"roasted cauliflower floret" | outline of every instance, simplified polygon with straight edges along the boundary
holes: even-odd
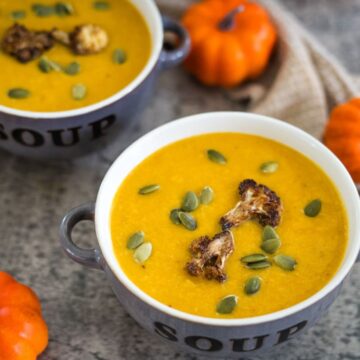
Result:
[[[109,41],[107,33],[104,29],[97,25],[87,24],[88,25],[77,26],[71,34],[70,32],[70,45],[73,51],[78,54],[93,54],[98,53],[104,49],[108,44]]]
[[[232,233],[229,231],[224,231],[214,236],[212,240],[207,236],[200,237],[200,238],[193,241],[190,247],[190,251],[193,257],[191,261],[186,264],[186,268],[189,274],[196,276],[203,276],[207,279],[214,279],[220,282],[224,282],[227,277],[224,270],[227,259],[234,252],[234,239]]]
[[[262,226],[269,225],[274,227],[280,224],[283,207],[281,201],[277,194],[266,186],[261,184],[257,184],[254,180],[248,179],[241,182],[239,186],[240,201],[236,204],[237,205],[219,220],[223,230],[227,230],[235,226],[235,227],[248,220],[257,219]]]
[[[54,42],[50,32],[42,31],[31,31],[22,25],[14,24],[5,33],[1,46],[4,52],[16,58],[20,63],[26,63],[41,56],[46,51],[50,49],[54,44]]]
[[[52,36],[58,41],[65,45],[70,47],[72,51],[76,54],[83,55],[95,54],[101,52],[108,44],[109,40],[107,32],[104,29],[97,25],[91,24],[76,26],[72,32],[68,33],[61,30],[55,29],[52,32]]]

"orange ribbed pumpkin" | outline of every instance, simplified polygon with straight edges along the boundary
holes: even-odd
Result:
[[[237,85],[249,78],[255,78],[263,72],[268,62],[276,40],[276,30],[265,9],[256,3],[243,0],[204,0],[199,3],[190,6],[183,17],[182,21],[189,33],[192,41],[192,46],[190,54],[185,62],[186,69],[205,85],[229,87]]]
[[[354,98],[348,102],[338,106],[333,109],[326,127],[324,137],[324,142],[327,147],[334,152],[343,163],[351,175],[355,182],[360,183],[360,98]]]
[[[5,272],[0,272],[0,360],[36,360],[37,356],[44,351],[48,343],[48,331],[47,326],[41,315],[41,306],[39,300],[34,292],[28,287],[18,282]]]

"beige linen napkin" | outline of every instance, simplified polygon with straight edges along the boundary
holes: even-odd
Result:
[[[321,138],[328,115],[329,110],[336,104],[343,102],[360,93],[354,81],[338,63],[322,46],[316,39],[312,37],[296,19],[286,10],[276,2],[271,0],[259,0],[267,9],[277,26],[279,39],[273,58],[265,74],[259,79],[243,85],[236,89],[232,89],[227,92],[230,99],[238,101],[247,97],[250,101],[250,107],[246,110],[275,117],[293,124],[310,133],[317,138]],[[179,18],[185,10],[195,0],[156,0],[163,13]]]

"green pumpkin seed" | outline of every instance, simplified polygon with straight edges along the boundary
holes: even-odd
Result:
[[[39,61],[38,66],[41,71],[45,73],[49,73],[53,71],[57,71],[58,72],[62,71],[62,69],[60,65],[44,56]]]
[[[127,58],[127,56],[124,50],[120,49],[115,49],[112,56],[114,64],[124,64],[126,62]]]
[[[265,241],[261,244],[261,249],[267,253],[269,254],[273,254],[278,250],[281,245],[281,241],[279,239],[275,238],[271,239],[269,239]]]
[[[274,257],[274,261],[276,265],[277,265],[284,270],[289,271],[293,271],[295,268],[297,264],[296,260],[290,256],[280,254],[275,256]]]
[[[234,295],[229,295],[221,299],[216,308],[217,313],[220,314],[231,314],[234,310],[238,302],[238,297]]]
[[[148,260],[152,253],[152,244],[149,242],[141,244],[139,247],[136,248],[136,249],[133,256],[136,262],[140,263],[141,264],[145,263]]]
[[[64,72],[69,75],[73,76],[78,74],[80,72],[81,68],[80,64],[76,62],[73,62],[71,63],[65,67]]]
[[[262,261],[251,263],[249,263],[245,266],[249,269],[254,270],[265,269],[271,266],[272,265],[269,261],[265,260],[263,261]]]
[[[156,184],[150,184],[152,185],[147,185],[139,189],[138,193],[141,195],[147,195],[152,193],[160,189],[160,185]]]
[[[223,165],[227,163],[227,159],[219,152],[213,149],[209,149],[207,152],[207,153],[209,160],[210,160],[216,163],[221,164]]]
[[[46,58],[42,58],[39,60],[38,67],[41,71],[45,73],[49,73],[53,70],[51,66],[47,60]]]
[[[193,218],[190,214],[183,212],[180,211],[178,214],[181,224],[187,229],[191,231],[193,231],[197,228],[197,224],[196,219]]]
[[[61,2],[59,2],[55,4],[55,11],[56,15],[60,16],[60,17],[72,15],[74,12],[73,6],[69,3]]]
[[[26,11],[22,10],[16,10],[11,13],[11,16],[13,20],[20,20],[25,18],[26,16]]]
[[[256,293],[260,290],[261,286],[261,278],[257,276],[253,277],[252,277],[247,280],[244,287],[244,292],[248,295],[252,295]]]
[[[266,260],[267,260],[268,257],[266,255],[259,253],[257,254],[253,254],[245,256],[240,259],[241,262],[245,264],[249,264],[259,262]]]
[[[8,91],[8,97],[12,98],[13,99],[24,99],[29,97],[30,95],[30,91],[26,89],[20,88],[13,88]]]
[[[186,212],[190,212],[196,210],[199,205],[199,200],[197,196],[194,192],[190,191],[191,192],[187,192],[184,197],[181,208]]]
[[[311,217],[316,217],[320,212],[322,207],[322,203],[320,199],[315,199],[308,203],[304,209],[304,212],[306,216]]]
[[[93,3],[93,7],[97,10],[108,10],[110,8],[110,4],[106,1],[96,1]]]
[[[43,17],[47,17],[53,15],[55,11],[55,8],[52,6],[48,6],[43,4],[39,4],[37,3],[33,5],[32,6],[32,10],[35,14],[36,16]]]
[[[143,231],[139,231],[137,232],[136,232],[132,235],[129,238],[127,242],[127,248],[130,249],[135,249],[141,245],[144,241],[144,236],[145,236]]]
[[[279,239],[279,235],[276,232],[274,228],[268,225],[266,225],[263,230],[262,236],[262,240],[265,241],[267,240],[276,238]]]
[[[207,186],[203,188],[200,195],[200,202],[205,205],[206,205],[210,204],[213,200],[214,196],[214,192],[211,187]]]
[[[262,164],[261,163],[260,170],[263,173],[272,173],[276,172],[279,166],[279,164],[278,163],[273,161],[268,161],[270,162],[266,162]]]
[[[181,224],[181,222],[179,216],[179,212],[181,212],[181,209],[173,209],[172,211],[171,209],[170,215],[170,219],[173,223],[177,225]]]
[[[87,91],[87,89],[85,85],[81,84],[77,84],[73,86],[72,91],[72,97],[76,100],[82,100],[86,97]]]

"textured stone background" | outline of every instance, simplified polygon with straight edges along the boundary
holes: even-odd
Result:
[[[229,106],[219,91],[205,89],[194,83],[180,68],[164,73],[161,77],[152,102],[137,124],[126,130],[112,147],[96,155],[70,162],[42,164],[22,159],[0,152],[0,267],[10,272],[20,280],[32,285],[41,297],[45,316],[50,327],[50,346],[41,359],[49,360],[178,359],[196,359],[192,356],[177,352],[144,331],[126,314],[113,295],[101,272],[85,269],[63,256],[58,244],[58,225],[63,214],[72,207],[95,198],[101,179],[113,159],[134,140],[151,129],[163,123],[181,116],[202,111],[235,109],[235,105]],[[271,356],[262,358],[282,360],[349,360],[360,359],[360,265],[356,265],[337,302],[318,325]],[[360,74],[360,0],[339,1],[335,0],[281,0],[340,60],[351,72]],[[96,243],[91,225],[84,224],[77,229],[77,237],[83,246]]]

